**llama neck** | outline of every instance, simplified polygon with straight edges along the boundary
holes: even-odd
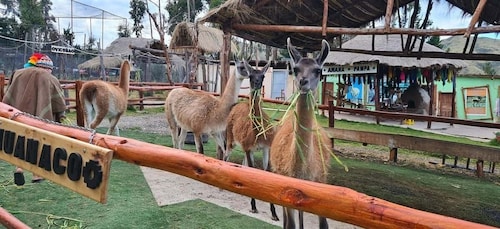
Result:
[[[298,153],[301,153],[306,159],[309,152],[315,146],[312,146],[313,142],[313,138],[315,134],[315,129],[314,121],[315,123],[314,114],[314,104],[308,104],[308,94],[300,94],[296,106],[296,115],[295,138],[301,143],[297,145],[300,147]],[[302,162],[301,157],[297,157],[298,162]]]
[[[254,117],[260,117],[262,113],[262,111],[260,99],[260,90],[258,91],[252,91],[250,94],[250,98],[249,103],[250,101],[250,106],[252,106],[252,113]]]
[[[120,75],[119,83],[118,85],[119,87],[125,95],[128,95],[129,89],[130,74],[128,72],[128,74],[122,71]]]
[[[242,79],[237,79],[236,75],[235,74],[237,73],[233,73],[230,78],[229,78],[223,93],[221,96],[221,100],[222,104],[227,105],[224,107],[229,108],[238,101],[238,97],[240,89],[240,87],[242,83]]]

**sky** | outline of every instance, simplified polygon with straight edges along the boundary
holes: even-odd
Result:
[[[130,27],[133,23],[129,14],[130,9],[128,0],[52,0],[53,5],[52,9],[52,13],[56,18],[56,25],[61,34],[63,29],[69,28],[72,23],[76,39],[76,44],[82,45],[91,35],[103,44],[105,48],[114,40],[118,37],[117,32],[118,25],[128,22]],[[465,28],[469,26],[470,17],[462,17],[462,11],[456,8],[450,10],[446,1],[442,1],[439,3],[435,3],[432,11],[431,18],[433,22],[433,27],[450,29],[457,28]],[[142,37],[159,39],[159,36],[154,27],[151,32],[148,18],[146,15],[144,24],[145,28],[142,32]],[[149,0],[149,7],[152,12],[158,12],[158,7]],[[500,39],[496,34],[484,34],[479,36]],[[114,18],[102,20],[103,15],[108,15]],[[421,1],[422,8],[426,8],[427,1]],[[160,2],[162,9],[166,4],[166,0]],[[72,14],[74,18],[73,22],[70,18]],[[152,2],[158,3],[158,0],[152,0]],[[163,8],[162,13],[167,13]],[[448,37],[441,37],[444,39]]]

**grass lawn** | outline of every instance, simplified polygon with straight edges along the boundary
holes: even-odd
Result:
[[[22,187],[18,187],[13,184],[13,176],[14,166],[0,160],[0,184],[2,188],[0,192],[0,205],[33,228],[279,228],[274,226],[201,200],[194,200],[162,207],[157,206],[139,167],[119,160],[114,160],[111,167],[111,173],[107,204],[101,204],[47,181],[37,184],[28,183]],[[476,177],[447,170],[436,170],[398,163],[394,164],[380,161],[341,157],[342,162],[350,169],[347,173],[334,160],[329,178],[330,183],[350,188],[368,195],[410,207],[479,223],[500,227],[500,178],[496,176],[481,179]],[[450,141],[469,141],[481,145],[488,144],[449,136],[443,136],[399,127],[384,127],[379,125],[338,121],[335,126],[375,131],[397,133],[434,138],[444,138]],[[119,132],[125,137],[162,145],[171,145],[169,137],[159,134],[145,133],[136,129],[124,129]],[[215,157],[215,146],[211,140],[205,147],[207,156]],[[230,157],[233,162],[240,163],[244,154],[236,149]],[[336,142],[336,144],[359,147],[359,143]],[[30,181],[32,174],[25,172],[26,180]],[[194,146],[186,145],[188,150],[194,150]],[[320,118],[320,121],[326,123],[326,119]],[[106,130],[99,128],[100,134]],[[257,160],[260,154],[256,154]]]

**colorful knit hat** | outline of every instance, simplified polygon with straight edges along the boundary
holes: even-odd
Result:
[[[41,57],[36,64],[37,67],[47,68],[49,69],[53,69],[54,65],[53,66],[53,61],[47,56],[45,55]]]
[[[53,63],[51,59],[46,55],[39,53],[34,53],[29,59],[27,63],[23,66],[26,68],[35,66],[44,68],[53,69]]]

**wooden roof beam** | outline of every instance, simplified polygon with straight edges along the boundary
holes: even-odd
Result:
[[[322,35],[324,38],[327,34],[326,30],[327,26],[328,16],[328,4],[329,0],[323,0],[323,13],[322,30]]]
[[[500,54],[471,54],[455,53],[437,52],[427,51],[417,52],[413,52],[406,54],[401,51],[376,51],[356,49],[350,49],[332,48],[329,50],[333,51],[346,52],[363,54],[374,55],[386,56],[399,57],[411,57],[419,59],[420,58],[442,58],[449,59],[470,60],[474,60],[495,61],[500,61]]]
[[[388,32],[391,26],[390,23],[391,23],[393,7],[394,5],[394,0],[388,0],[387,3],[385,18],[385,22],[384,29]]]
[[[473,29],[475,24],[477,23],[482,12],[487,2],[487,0],[480,0],[478,4],[472,17],[468,27],[464,35],[464,37],[469,37],[472,32]]]
[[[420,29],[398,28],[391,28],[387,31],[383,28],[356,28],[334,27],[327,27],[326,30],[328,34],[342,34],[365,35],[403,34],[437,36],[452,36],[465,34],[467,28],[445,29]],[[250,24],[243,24],[236,23],[231,26],[236,30],[244,30],[256,32],[258,31],[263,32],[280,32],[303,33],[316,33],[321,34],[322,30],[322,27],[316,26],[306,26],[284,25],[272,25]],[[471,29],[471,33],[485,33],[500,32],[500,25],[496,25],[494,26],[480,27]]]

